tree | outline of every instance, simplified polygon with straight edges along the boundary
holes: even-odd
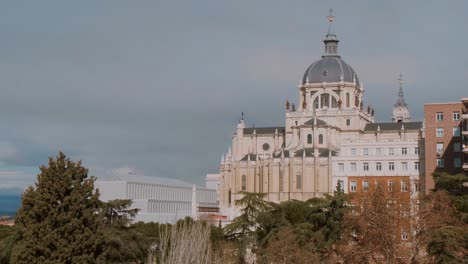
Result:
[[[19,235],[19,239],[13,249],[11,259],[12,263],[98,263],[104,261],[104,255],[105,245],[103,229],[105,225],[103,219],[99,214],[99,192],[94,190],[95,177],[88,177],[88,170],[82,166],[80,161],[75,164],[61,152],[56,158],[49,158],[48,166],[41,166],[35,185],[28,188],[22,195],[22,204],[16,216],[15,220]]]
[[[121,200],[123,199],[114,199],[116,200],[111,200],[107,202],[102,202],[100,207],[102,212],[104,215],[106,224],[109,226],[124,227],[129,225],[133,217],[135,217],[139,210],[135,208],[133,209],[129,209],[133,201],[128,199]]]
[[[400,210],[402,203],[393,191],[389,191],[381,182],[370,186],[369,191],[353,200],[359,204],[354,209],[347,214],[343,221],[344,225],[342,245],[340,247],[340,252],[346,263],[360,263],[377,262],[384,260],[388,263],[398,263],[401,261],[402,253],[400,249],[402,244],[400,240],[402,229],[406,229],[409,237],[410,231],[405,222],[409,223],[409,217],[404,216]]]
[[[455,206],[454,200],[445,190],[439,190],[428,195],[422,199],[418,215],[418,231],[416,237],[419,243],[426,253],[416,255],[415,259],[422,262],[425,261],[429,263],[465,263],[468,258],[468,225],[462,221],[460,213]]]
[[[253,243],[256,237],[256,231],[257,223],[256,219],[260,213],[267,211],[273,206],[272,203],[268,202],[263,199],[267,195],[264,193],[260,193],[240,192],[244,195],[240,200],[236,200],[235,205],[241,207],[241,215],[235,218],[232,223],[225,227],[225,233],[228,239],[234,240],[238,246],[238,257],[240,262],[244,264],[247,254],[247,249],[252,249]]]

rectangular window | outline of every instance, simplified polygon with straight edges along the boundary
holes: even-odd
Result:
[[[363,163],[363,169],[364,171],[368,171],[369,169],[369,163]]]
[[[453,127],[453,136],[458,137],[460,136],[460,127]]]
[[[363,155],[365,155],[365,156],[369,155],[369,149],[368,148],[364,148],[363,151]]]
[[[377,171],[381,171],[382,169],[382,163],[381,162],[377,162],[376,165],[376,169]]]
[[[344,163],[338,163],[338,171],[340,172],[344,172]]]
[[[280,168],[279,175],[279,192],[283,192],[284,190],[284,175],[283,170],[284,169]]]
[[[444,129],[442,128],[436,128],[436,136],[439,137],[443,137],[444,133]]]
[[[389,148],[389,155],[394,155],[394,148]]]
[[[395,169],[395,167],[394,162],[389,162],[388,166],[389,165],[388,167],[390,171],[394,171]]]
[[[437,167],[442,168],[444,168],[444,159],[442,158],[438,158],[437,161]]]
[[[355,181],[351,181],[350,184],[350,191],[352,192],[356,192],[357,188],[357,182]]]
[[[394,180],[388,180],[388,189],[389,191],[393,191],[394,185],[395,181],[394,183]]]
[[[353,148],[351,150],[351,156],[356,156],[356,150],[357,149]]]
[[[457,142],[456,141],[453,145],[453,151],[456,152],[460,152],[461,150],[461,143]]]
[[[454,168],[461,168],[461,159],[459,158],[454,158]]]
[[[415,155],[419,155],[420,153],[420,148],[418,147],[416,148],[415,149],[414,155],[415,153]]]
[[[369,188],[369,181],[365,180],[362,182],[362,187],[364,192],[367,192]]]
[[[377,148],[376,151],[376,155],[382,155],[382,149],[381,148]]]
[[[443,113],[441,112],[437,112],[436,115],[436,121],[442,121],[443,119]]]
[[[351,124],[351,120],[350,119],[346,119],[346,126],[350,126]]]
[[[401,183],[401,192],[406,192],[408,191],[408,187],[407,182],[406,180],[402,180]]]
[[[459,121],[460,119],[460,112],[453,112],[453,120],[455,121]]]
[[[419,170],[419,162],[415,162],[414,165],[415,170]]]
[[[244,191],[246,190],[246,186],[247,182],[246,175],[242,175],[241,178],[242,182],[241,183],[241,190]]]
[[[407,155],[408,153],[407,148],[402,148],[401,151],[402,155]]]
[[[344,191],[344,181],[342,180],[338,180],[338,185],[339,183],[340,189],[343,193]]]
[[[405,162],[400,163],[402,164],[402,169],[403,171],[407,171],[408,169],[408,164],[409,163]]]
[[[351,163],[351,171],[355,172],[357,169],[356,163]]]
[[[437,155],[441,155],[443,154],[443,150],[444,148],[443,143],[437,143],[436,146],[436,153]]]
[[[296,189],[302,189],[302,174],[300,173],[299,172],[296,176]]]

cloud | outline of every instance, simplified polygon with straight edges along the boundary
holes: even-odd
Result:
[[[271,81],[286,81],[294,85],[294,84],[298,85],[303,73],[312,62],[300,52],[294,52],[290,50],[275,48],[265,48],[263,49],[257,50],[252,53],[247,55],[242,58],[247,77],[252,80]]]
[[[421,79],[423,68],[423,63],[421,59],[413,56],[393,55],[379,55],[377,56],[370,56],[350,57],[349,61],[347,61],[355,70],[366,86],[366,82],[371,85],[393,85],[398,88],[398,82],[399,74],[402,73],[403,75],[404,82],[411,83]]]
[[[23,168],[25,169],[20,168],[12,169],[4,168],[0,168],[0,189],[12,189],[16,190],[20,189],[23,190],[27,187],[31,185],[35,182],[36,176],[37,174],[32,171],[31,168]]]

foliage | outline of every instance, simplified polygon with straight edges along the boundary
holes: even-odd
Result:
[[[12,250],[19,237],[18,235],[17,228],[8,226],[0,226],[0,264],[6,264],[10,263],[10,258]]]
[[[112,200],[110,201],[101,203],[101,214],[105,220],[106,226],[106,235],[105,239],[106,245],[105,258],[107,262],[116,263],[144,263],[148,256],[148,252],[150,247],[154,240],[144,234],[143,234],[134,226],[129,226],[130,221],[136,214],[138,210],[136,209],[129,209],[132,203],[132,200]]]
[[[229,225],[225,229],[226,238],[234,240],[238,245],[238,256],[241,263],[245,261],[246,250],[250,248],[257,256],[260,263],[308,263],[312,258],[323,261],[333,254],[333,244],[340,239],[341,221],[345,213],[347,196],[340,191],[336,191],[335,196],[327,196],[323,198],[314,198],[304,202],[295,200],[287,201],[277,204],[264,201],[264,194],[252,193],[244,193],[244,197],[235,204],[241,207],[242,214]],[[294,248],[294,250],[281,250],[279,249]],[[294,252],[295,256],[288,256]]]
[[[368,192],[353,200],[360,205],[354,207],[352,211],[344,218],[343,239],[340,248],[341,255],[345,261],[350,263],[361,262],[374,262],[383,259],[388,263],[399,263],[399,258],[405,255],[401,248],[401,234],[402,230],[406,229],[407,235],[410,236],[409,223],[409,217],[405,217],[400,213],[400,209],[404,202],[392,191],[390,191],[380,183],[371,186]]]
[[[41,166],[35,187],[30,187],[22,194],[22,205],[15,218],[19,236],[18,240],[12,251],[11,259],[13,263],[92,263],[102,262],[105,248],[104,237],[104,223],[97,213],[100,204],[98,191],[94,191],[94,177],[89,178],[87,169],[81,166],[81,162],[74,163],[61,152],[56,158],[49,158],[48,166]]]
[[[433,263],[463,263],[468,257],[468,225],[462,221],[460,213],[455,206],[453,198],[445,191],[441,190],[432,193],[424,198],[421,202],[421,207],[418,215],[419,219],[418,223],[420,227],[418,231],[417,238],[421,244],[425,246],[427,252],[430,259]]]
[[[132,218],[138,213],[139,209],[129,209],[132,203],[132,200],[127,200],[118,199],[114,200],[111,200],[107,202],[101,202],[100,208],[102,213],[104,214],[105,219],[105,223],[109,226],[121,227],[126,226],[130,224]]]

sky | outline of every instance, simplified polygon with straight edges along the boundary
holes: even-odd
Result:
[[[284,125],[284,101],[298,102],[298,84],[307,67],[322,55],[323,39],[328,27],[327,17],[329,8],[335,9],[334,31],[340,40],[340,54],[356,71],[365,88],[365,105],[374,105],[378,122],[389,122],[398,90],[398,74],[403,73],[405,97],[414,120],[422,121],[424,103],[459,101],[462,96],[468,96],[468,86],[465,79],[468,75],[468,37],[466,33],[468,1],[320,1],[248,0],[226,1],[213,0],[185,1],[92,1],[18,1],[0,1],[0,194],[19,192],[35,182],[39,167],[61,151],[74,160],[82,160],[92,175],[102,178],[113,176],[133,174],[176,179],[201,185],[207,173],[217,173],[221,156],[228,148],[242,111],[248,126],[269,126]]]

